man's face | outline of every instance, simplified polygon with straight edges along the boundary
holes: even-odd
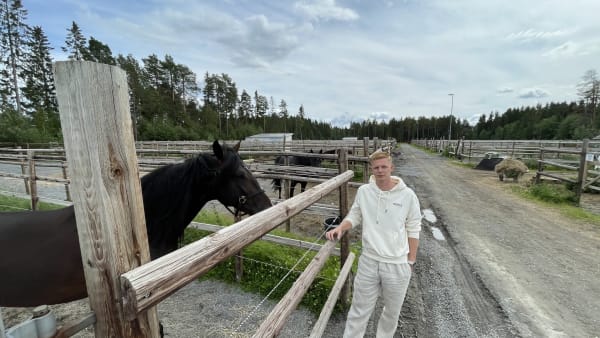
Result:
[[[393,168],[392,161],[388,158],[381,158],[383,159],[379,159],[372,161],[371,165],[371,169],[373,174],[374,175],[376,180],[388,179],[391,175]]]

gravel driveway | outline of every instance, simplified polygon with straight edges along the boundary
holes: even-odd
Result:
[[[415,302],[422,308],[421,320],[416,323],[418,336],[446,337],[450,336],[481,337],[597,337],[600,333],[600,225],[569,219],[556,211],[516,196],[508,191],[511,182],[499,182],[493,172],[473,170],[450,164],[447,160],[403,144],[401,154],[396,160],[399,173],[416,191],[424,207],[431,207],[439,219],[437,223],[447,235],[447,242],[435,241],[425,238],[420,249],[420,270],[416,279],[419,288]]]

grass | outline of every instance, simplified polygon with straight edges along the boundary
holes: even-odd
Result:
[[[4,212],[9,211],[22,211],[31,210],[31,200],[10,196],[0,195],[0,211]],[[59,205],[43,202],[38,202],[38,210],[51,210],[65,207]]]
[[[568,189],[566,185],[562,184],[540,183],[541,184],[519,185],[515,185],[511,186],[511,190],[515,193],[529,200],[532,200],[545,206],[559,211],[565,216],[570,218],[587,222],[600,226],[600,215],[594,214],[576,206],[576,197],[574,192]]]
[[[263,241],[257,241],[244,248],[243,253],[244,259],[244,275],[239,285],[245,291],[266,295],[270,293],[269,298],[274,299],[279,299],[284,296],[294,282],[316,254],[316,252]],[[320,312],[337,277],[340,267],[339,257],[331,255],[300,303],[316,314]],[[201,280],[209,278],[231,283],[235,283],[235,262],[233,256],[218,264],[202,277]],[[211,232],[190,228],[186,228],[183,244],[188,244],[211,234]],[[198,222],[216,224],[215,220],[224,220],[223,216],[216,213],[202,211],[194,220]],[[312,242],[312,238],[275,229],[269,233],[279,236]],[[232,218],[220,225],[226,226],[234,223]],[[344,310],[339,302],[336,307],[336,311]],[[359,248],[355,247],[351,249],[357,254]],[[322,244],[326,241],[322,240],[318,244]],[[280,282],[281,284],[274,289]]]

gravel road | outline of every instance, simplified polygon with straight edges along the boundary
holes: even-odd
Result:
[[[416,279],[421,300],[414,300],[423,310],[421,321],[417,322],[417,336],[448,337],[597,337],[600,333],[600,282],[600,226],[568,218],[554,210],[516,196],[508,191],[512,182],[499,182],[493,172],[473,170],[454,165],[441,157],[429,154],[407,145],[402,145],[397,167],[400,175],[414,188],[424,207],[429,207],[434,211],[447,238],[445,242],[424,239],[420,248],[420,270]]]

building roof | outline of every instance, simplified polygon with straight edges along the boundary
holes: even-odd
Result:
[[[279,139],[285,137],[292,137],[294,133],[260,133],[262,134],[258,134],[246,137],[247,141],[249,139]]]

